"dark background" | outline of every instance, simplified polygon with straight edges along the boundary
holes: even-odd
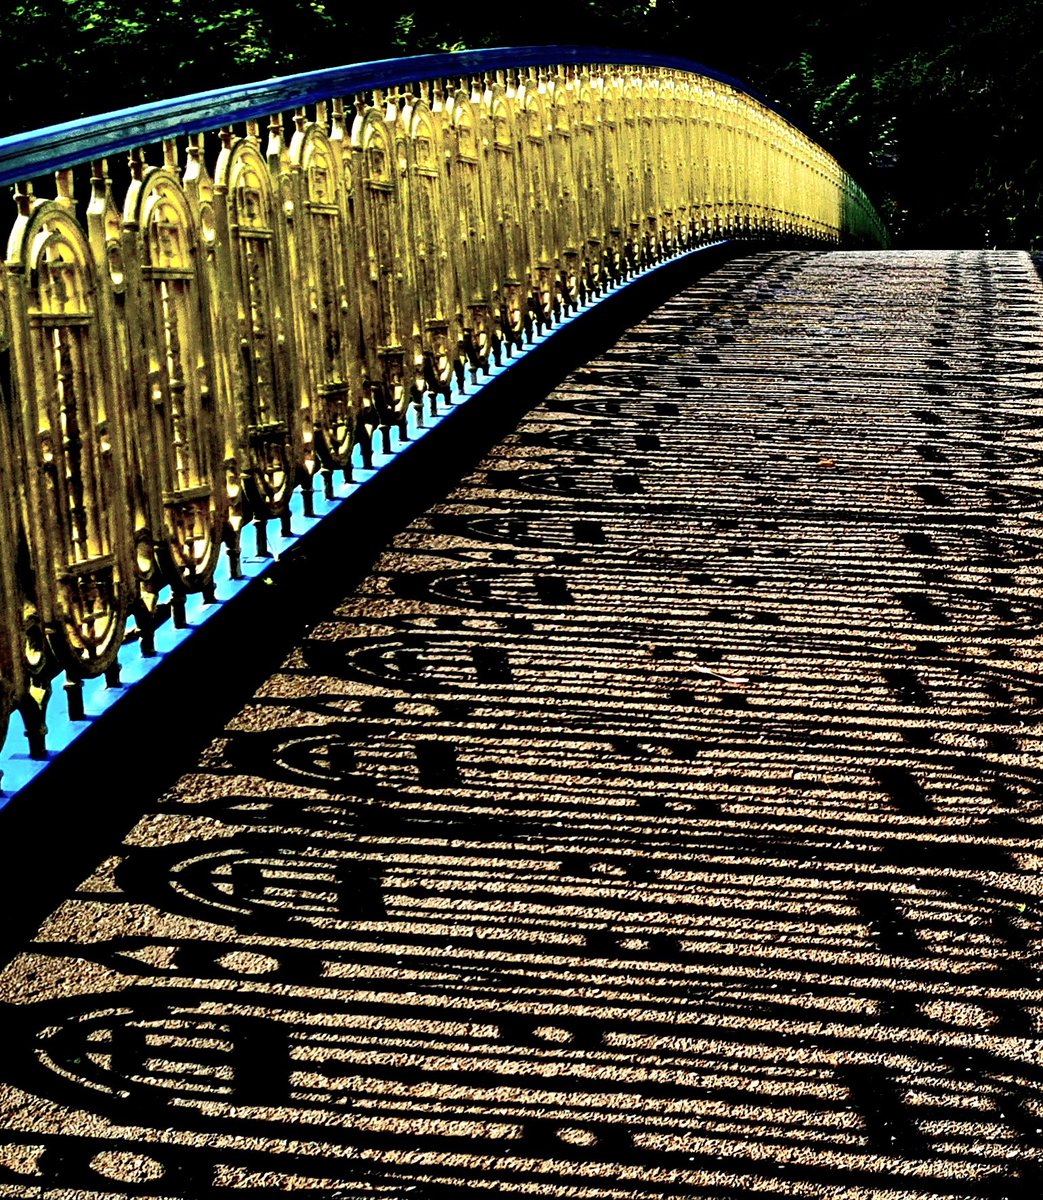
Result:
[[[320,67],[463,46],[570,43],[641,47],[682,55],[740,76],[780,104],[831,150],[867,189],[891,227],[896,245],[1043,249],[1043,0],[951,0],[941,11],[907,0],[848,0],[841,4],[693,4],[692,0],[555,0],[551,5],[455,2],[410,9],[408,0],[366,4],[341,0],[216,0],[31,0],[0,12],[0,133],[9,133],[154,99]]]

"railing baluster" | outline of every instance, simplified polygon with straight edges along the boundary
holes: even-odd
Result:
[[[31,572],[27,602],[38,615],[47,644],[38,667],[38,679],[64,668],[71,719],[82,718],[82,680],[107,673],[115,684],[115,665],[131,594],[130,539],[126,530],[124,404],[117,386],[119,376],[107,276],[96,270],[89,242],[75,216],[70,171],[57,175],[57,199],[35,202],[29,189],[18,194],[18,215],[9,245],[7,262],[13,371],[19,416],[12,447],[21,467],[23,533]]]

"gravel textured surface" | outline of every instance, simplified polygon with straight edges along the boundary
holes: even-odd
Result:
[[[451,1200],[461,1197],[1016,1198],[1043,1196],[1041,769],[1043,290],[1027,256],[1000,252],[785,253],[739,258],[676,296],[552,393],[451,495],[397,536],[364,584],[315,627],[187,773],[0,972],[0,1198],[267,1198],[298,1190],[322,1197]]]

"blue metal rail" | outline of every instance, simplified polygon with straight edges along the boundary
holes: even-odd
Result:
[[[245,120],[258,118],[318,101],[433,79],[552,64],[592,64],[658,67],[691,72],[724,83],[756,99],[796,126],[789,114],[742,81],[694,61],[662,54],[585,46],[504,47],[414,56],[355,64],[221,88],[53,125],[0,139],[0,185],[6,185],[140,146]]]

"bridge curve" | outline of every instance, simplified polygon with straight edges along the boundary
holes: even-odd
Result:
[[[864,193],[841,165],[771,104],[735,79],[674,58],[579,47],[527,47],[367,63],[166,101],[0,140],[0,182],[15,180],[15,216],[0,277],[0,385],[9,398],[0,427],[0,458],[12,465],[0,478],[0,734],[15,713],[21,720],[0,764],[8,796],[81,729],[115,709],[114,695],[155,672],[164,646],[184,642],[184,630],[211,618],[250,578],[265,575],[279,536],[288,542],[355,492],[358,480],[507,362],[534,351],[569,318],[650,270],[710,243],[764,240],[822,244],[879,244],[887,233]],[[66,721],[50,698],[59,686],[66,696]],[[105,157],[126,150],[126,164]]]
[[[877,253],[785,250],[738,258],[679,293],[561,384],[444,499],[397,536],[363,584],[320,620],[204,753],[0,974],[6,1040],[0,1067],[0,1107],[10,1120],[0,1182],[114,1199],[149,1188],[174,1198],[315,1188],[319,1195],[617,1197],[657,1196],[1030,1197],[1040,1190],[1040,887],[1038,430],[1043,422],[1043,291],[1027,256],[1000,252]]]

